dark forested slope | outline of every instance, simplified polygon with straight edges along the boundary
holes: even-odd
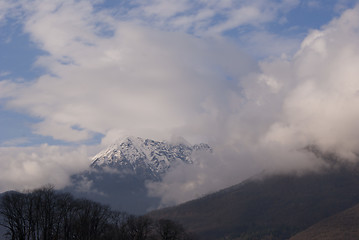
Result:
[[[206,239],[219,239],[226,237],[237,239],[285,239],[323,219],[353,206],[359,202],[359,172],[357,168],[353,169],[345,167],[335,170],[330,170],[320,173],[309,173],[302,175],[281,175],[273,176],[260,180],[251,180],[196,200],[174,207],[164,209],[150,213],[150,216],[157,218],[169,218],[179,222]]]

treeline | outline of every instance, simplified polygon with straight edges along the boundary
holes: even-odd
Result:
[[[124,212],[113,211],[107,206],[85,199],[75,199],[70,193],[61,193],[54,191],[52,187],[46,187],[25,193],[13,192],[4,193],[0,201],[0,225],[6,228],[5,238],[13,240],[123,240],[188,240],[196,238],[187,233],[182,226],[170,220],[163,219],[159,220],[154,220],[146,216],[136,216],[130,215]]]

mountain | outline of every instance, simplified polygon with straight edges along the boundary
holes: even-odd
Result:
[[[193,164],[196,160],[196,156],[204,152],[212,152],[212,149],[206,144],[201,144],[191,145],[183,139],[174,143],[163,141],[157,141],[135,137],[128,137],[120,139],[110,146],[93,157],[90,169],[91,170],[72,176],[73,185],[65,190],[71,192],[77,196],[84,197],[110,205],[115,209],[122,210],[136,214],[142,214],[151,209],[156,209],[159,205],[160,199],[148,196],[146,182],[151,181],[160,181],[166,172],[182,163],[187,164]]]
[[[359,168],[340,167],[342,168],[328,169],[320,173],[308,173],[300,175],[277,175],[255,180],[249,180],[205,197],[185,203],[175,207],[154,211],[148,214],[152,217],[172,219],[182,224],[188,229],[205,239],[276,239],[280,240],[288,238],[325,218],[351,207],[359,203]]]
[[[353,207],[328,218],[325,219],[303,231],[290,238],[290,240],[319,240],[323,239],[328,240],[355,240],[359,239],[359,203]]]
[[[99,170],[107,168],[108,169],[113,169],[130,174],[153,180],[161,180],[162,176],[172,167],[182,162],[188,164],[193,164],[194,160],[193,158],[194,154],[202,151],[205,152],[212,152],[211,148],[206,144],[201,144],[191,145],[184,140],[179,143],[174,144],[162,141],[163,142],[148,139],[144,139],[137,137],[127,137],[127,138],[119,140],[109,147],[92,158],[92,162],[91,167]]]

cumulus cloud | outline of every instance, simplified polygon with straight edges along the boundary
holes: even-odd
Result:
[[[272,141],[284,144],[291,143],[299,145],[312,144],[319,146],[324,151],[333,151],[345,158],[353,160],[357,158],[358,145],[356,140],[359,130],[356,125],[358,118],[358,96],[359,82],[357,81],[358,71],[357,65],[359,61],[359,49],[356,43],[359,38],[357,31],[359,14],[359,7],[343,13],[341,17],[333,21],[322,29],[311,32],[303,42],[301,48],[291,62],[289,68],[292,75],[292,86],[287,92],[283,100],[282,115],[281,119],[272,124],[263,141]],[[279,82],[289,81],[278,76],[272,76]]]
[[[358,104],[359,72],[357,67],[359,63],[358,34],[359,7],[346,11],[339,17],[320,29],[311,31],[303,41],[297,52],[292,58],[267,60],[260,63],[260,71],[249,75],[240,82],[244,93],[241,97],[233,99],[239,107],[227,112],[219,123],[213,125],[221,130],[211,130],[217,138],[214,143],[217,147],[218,156],[202,158],[198,165],[185,171],[181,168],[169,173],[161,183],[149,183],[150,193],[155,196],[162,196],[163,204],[170,205],[195,198],[202,194],[239,182],[263,170],[267,172],[320,170],[326,163],[304,148],[314,146],[323,153],[333,153],[345,162],[358,161],[358,143],[359,129],[357,125],[359,114]],[[204,126],[202,122],[194,128]]]
[[[233,43],[223,39],[200,39],[182,32],[168,32],[128,21],[114,19],[106,12],[94,10],[94,6],[87,1],[23,1],[19,10],[22,11],[23,29],[37,47],[47,53],[38,57],[35,66],[39,66],[47,72],[34,81],[22,81],[4,80],[0,81],[0,98],[5,108],[26,113],[41,120],[32,126],[33,133],[69,142],[80,142],[88,139],[98,132],[105,136],[102,141],[104,146],[124,134],[161,138],[172,135],[173,131],[184,128],[193,117],[200,119],[199,115],[212,114],[217,110],[210,105],[217,102],[225,103],[227,99],[226,92],[231,92],[237,80],[256,65]],[[58,188],[69,183],[69,176],[84,169],[89,165],[85,156],[88,152],[76,149],[44,145],[40,147],[24,148],[1,148],[2,180],[1,190],[30,188],[51,182]],[[7,141],[4,145],[20,143],[16,141]],[[201,136],[200,131],[192,137]]]
[[[34,188],[48,184],[52,184],[57,188],[61,188],[69,184],[71,174],[87,169],[89,164],[86,147],[80,147],[76,148],[70,147],[66,147],[50,146],[45,144],[40,146],[32,147],[1,147],[0,150],[1,153],[0,162],[1,173],[0,178],[0,192],[12,189],[21,190]]]
[[[199,39],[183,33],[154,30],[127,22],[110,23],[114,35],[106,37],[96,35],[96,24],[103,18],[100,12],[98,19],[89,3],[83,2],[59,5],[56,1],[31,6],[30,12],[35,11],[25,23],[25,30],[30,34],[31,38],[49,54],[38,58],[37,64],[48,69],[49,73],[28,84],[3,84],[5,93],[9,96],[8,107],[25,111],[44,120],[34,126],[34,131],[39,134],[67,141],[79,141],[87,139],[94,133],[106,134],[112,131],[128,131],[132,135],[152,135],[156,132],[161,136],[173,129],[185,126],[188,121],[200,114],[212,111],[209,102],[226,102],[226,92],[230,92],[233,83],[256,65],[233,44],[223,39],[213,40]],[[95,17],[97,22],[91,22]],[[227,78],[234,79],[228,82]]]

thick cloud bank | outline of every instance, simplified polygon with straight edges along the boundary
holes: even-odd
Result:
[[[338,19],[334,20],[321,30],[311,32],[302,43],[301,47],[293,59],[287,62],[274,62],[264,65],[264,72],[267,84],[275,91],[285,91],[281,105],[280,118],[272,124],[262,140],[265,144],[273,142],[283,145],[296,146],[315,145],[325,152],[331,151],[337,153],[340,157],[350,160],[356,160],[359,147],[358,141],[359,131],[357,124],[359,117],[359,83],[358,79],[359,73],[358,65],[359,61],[358,29],[359,25],[359,7],[347,11]]]
[[[218,156],[202,158],[195,168],[185,170],[181,169],[175,170],[167,175],[163,183],[153,183],[149,184],[150,193],[157,196],[163,196],[163,205],[176,203],[194,198],[215,190],[238,182],[262,170],[273,171],[287,171],[316,169],[325,163],[304,149],[309,146],[314,146],[323,153],[334,153],[344,161],[357,161],[359,148],[359,128],[358,124],[359,118],[359,31],[359,7],[344,12],[340,18],[336,19],[321,29],[311,31],[303,41],[295,56],[289,59],[276,59],[260,63],[260,72],[254,73],[239,83],[243,90],[243,95],[238,96],[234,104],[238,107],[234,111],[230,111],[223,115],[223,122],[212,125],[221,136],[214,144],[219,148]]]
[[[125,21],[112,22],[107,20],[101,13],[94,14],[91,6],[85,2],[59,5],[52,2],[40,3],[27,11],[33,12],[25,23],[25,29],[39,46],[49,54],[38,58],[36,65],[46,68],[49,72],[30,84],[15,84],[2,82],[5,93],[10,99],[7,103],[8,107],[26,112],[43,120],[34,126],[35,133],[67,141],[80,141],[88,139],[95,133],[107,135],[115,131],[124,131],[134,135],[146,135],[150,137],[163,137],[175,129],[185,127],[189,123],[203,116],[216,114],[217,109],[226,106],[238,79],[253,69],[253,62],[232,43],[223,39],[200,39],[184,33],[160,31]],[[100,35],[98,27],[102,19],[110,29],[111,35]]]
[[[70,175],[84,170],[88,168],[89,162],[87,156],[87,151],[86,147],[77,148],[42,145],[38,147],[16,147],[0,148],[1,153],[0,170],[1,168],[0,183],[0,190],[4,191],[11,189],[17,190],[32,189],[47,184],[51,184],[59,188],[64,187],[70,183]]]

